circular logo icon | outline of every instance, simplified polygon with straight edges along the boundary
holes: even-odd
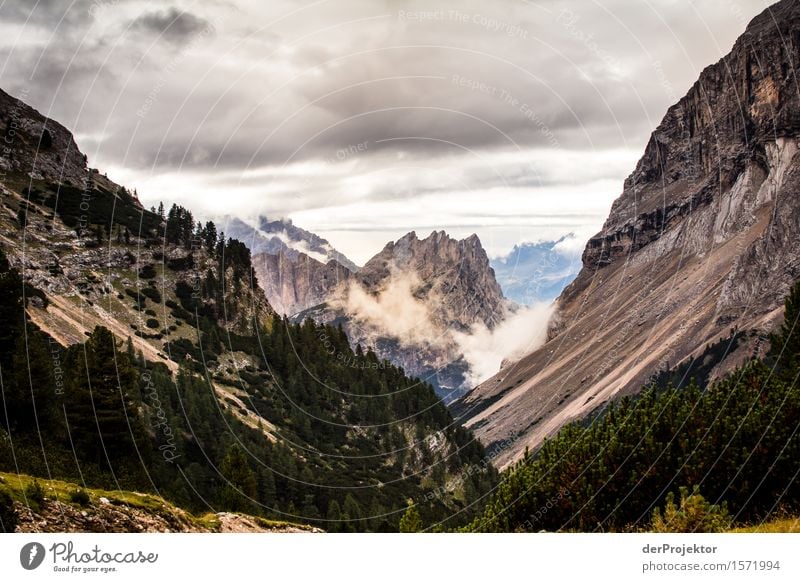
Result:
[[[27,570],[33,570],[39,567],[42,563],[45,557],[46,552],[44,547],[42,544],[35,542],[31,542],[24,545],[20,552],[20,562],[23,568]]]

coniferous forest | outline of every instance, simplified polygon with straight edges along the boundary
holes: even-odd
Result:
[[[756,523],[800,512],[800,389],[797,384],[800,373],[800,282],[785,300],[785,323],[769,337],[770,349],[765,358],[752,360],[722,379],[700,386],[691,378],[686,386],[659,386],[656,382],[638,395],[613,402],[590,419],[567,426],[535,452],[504,473],[482,516],[467,527],[466,531],[643,531],[718,531],[739,524]],[[693,505],[698,505],[705,519],[687,520]],[[665,520],[664,506],[671,510],[671,520]]]
[[[377,358],[372,351],[352,348],[341,329],[308,321],[297,325],[241,298],[254,282],[249,250],[240,242],[217,233],[213,223],[195,225],[190,211],[175,205],[165,217],[162,209],[147,214],[152,223],[163,225],[165,252],[175,249],[172,260],[154,250],[162,265],[144,264],[137,272],[143,284],[118,296],[148,318],[147,328],[130,332],[134,337],[162,338],[171,363],[148,360],[133,344],[100,325],[82,342],[65,348],[34,325],[24,308],[33,296],[45,296],[23,281],[4,254],[0,256],[0,364],[4,403],[0,420],[0,471],[73,481],[83,486],[151,492],[193,511],[233,511],[319,527],[328,531],[396,531],[409,502],[415,504],[426,523],[466,523],[477,507],[474,502],[493,488],[497,474],[484,459],[484,450],[469,432],[457,425],[430,385],[409,377],[399,368]],[[134,242],[126,241],[124,226],[111,223],[104,229],[121,248],[141,243],[139,231]],[[173,325],[163,329],[159,311],[168,312]],[[232,320],[247,322],[233,330],[223,324]],[[194,281],[183,276],[187,271],[200,273]],[[172,340],[177,327],[190,331]],[[157,269],[162,269],[161,287],[155,284]]]

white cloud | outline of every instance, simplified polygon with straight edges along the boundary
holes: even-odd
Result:
[[[358,284],[351,281],[343,295],[335,304],[345,310],[356,323],[366,328],[367,337],[386,336],[396,338],[405,346],[435,347],[450,355],[452,360],[462,356],[469,366],[467,382],[471,388],[499,371],[503,361],[516,359],[538,347],[546,340],[548,325],[555,312],[555,305],[542,303],[507,311],[503,319],[491,330],[482,322],[475,323],[468,332],[456,331],[437,319],[435,313],[437,308],[446,298],[428,295],[424,301],[417,298],[416,292],[423,284],[414,273],[402,272],[392,265],[390,275],[378,293],[368,293]]]
[[[492,330],[481,324],[475,324],[469,333],[454,332],[453,336],[470,368],[470,383],[474,386],[496,374],[500,369],[503,362],[516,360],[540,346],[546,341],[548,326],[555,313],[555,304],[541,303],[521,308],[515,312],[511,313]]]

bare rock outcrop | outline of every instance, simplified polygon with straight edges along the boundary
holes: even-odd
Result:
[[[755,18],[727,56],[705,69],[687,95],[671,108],[652,135],[633,173],[629,176],[602,229],[585,247],[582,272],[558,299],[559,315],[544,346],[504,370],[474,390],[458,406],[463,419],[485,443],[509,443],[495,461],[505,467],[570,421],[579,419],[617,395],[639,391],[652,375],[698,354],[708,344],[728,338],[732,329],[768,330],[781,316],[782,299],[800,274],[800,198],[800,93],[797,76],[800,41],[800,2],[783,0]]]

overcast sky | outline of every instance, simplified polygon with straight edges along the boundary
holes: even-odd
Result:
[[[331,0],[314,2],[238,0],[151,1],[125,0],[0,0],[0,87],[17,96],[27,89],[29,103],[73,130],[90,163],[124,185],[136,188],[144,204],[179,202],[205,217],[222,215],[286,217],[326,238],[360,264],[386,244],[412,229],[423,235],[441,227],[460,237],[476,231],[492,256],[507,252],[515,242],[553,239],[572,231],[584,240],[598,229],[666,108],[684,94],[703,68],[727,53],[750,19],[770,4],[762,0],[480,1]]]

